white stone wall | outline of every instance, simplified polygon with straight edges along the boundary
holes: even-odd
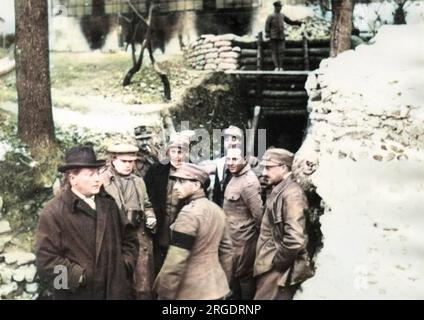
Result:
[[[36,299],[38,296],[39,285],[36,280],[35,254],[19,249],[20,241],[14,236],[8,221],[4,220],[0,220],[0,300],[5,299]]]
[[[346,51],[337,57],[323,60],[315,76],[310,76],[305,85],[310,98],[308,106],[310,113],[309,137],[314,139],[320,151],[341,158],[347,157],[353,160],[372,159],[379,161],[404,160],[415,160],[424,161],[424,125],[424,95],[421,90],[424,86],[424,75],[422,61],[424,54],[424,46],[416,42],[421,37],[420,32],[424,32],[423,26],[411,27],[405,26],[383,26],[380,33],[373,39],[374,45],[362,45],[353,50]],[[403,62],[401,68],[396,60]],[[399,37],[407,33],[407,37]]]
[[[307,79],[306,87],[309,97],[310,123],[305,141],[295,157],[294,173],[306,188],[314,188],[323,201],[325,212],[320,219],[324,245],[316,260],[317,274],[303,284],[303,290],[295,296],[299,299],[422,299],[424,295],[424,262],[421,256],[424,249],[424,221],[422,215],[424,204],[424,112],[424,44],[421,40],[424,33],[424,24],[419,25],[383,26],[370,45],[361,45],[336,57],[323,60],[319,69]]]
[[[395,1],[386,1],[373,2],[368,4],[360,3],[355,4],[354,11],[354,24],[360,31],[367,32],[376,33],[381,26],[387,24],[393,24],[395,10],[398,7]],[[404,8],[406,15],[406,20],[407,24],[415,24],[424,22],[424,1],[407,1],[404,6]]]

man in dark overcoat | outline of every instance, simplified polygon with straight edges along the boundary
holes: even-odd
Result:
[[[98,170],[103,165],[105,161],[98,161],[92,147],[84,146],[79,146],[67,150],[65,157],[65,163],[59,166],[59,171],[65,173],[65,183],[62,191],[46,204],[41,215],[36,232],[36,265],[40,278],[53,292],[53,299],[97,299],[130,299],[133,274],[139,247],[135,229],[120,211],[112,197],[102,190]]]
[[[173,188],[175,183],[174,179],[169,179],[170,175],[174,172],[186,161],[188,161],[188,156],[190,140],[184,135],[177,133],[172,136],[166,151],[167,158],[159,162],[152,165],[147,172],[144,178],[148,195],[153,207],[157,220],[157,233],[153,235],[154,247],[155,275],[159,272],[166,256],[170,241],[170,236],[171,232],[169,227],[175,220],[183,205],[181,200],[177,196]]]

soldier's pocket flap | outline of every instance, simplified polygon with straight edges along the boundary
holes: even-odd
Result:
[[[232,201],[236,201],[240,199],[240,191],[233,189],[227,189],[224,196],[226,200]]]

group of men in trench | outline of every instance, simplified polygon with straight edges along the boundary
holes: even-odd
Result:
[[[261,160],[243,155],[243,130],[230,125],[224,132],[224,155],[207,163],[194,164],[189,161],[190,137],[180,132],[172,136],[166,148],[166,159],[159,159],[157,150],[147,142],[152,135],[141,127],[135,129],[140,145],[116,144],[108,146],[108,159],[100,162],[91,146],[76,146],[66,151],[64,163],[58,169],[65,175],[62,187],[43,209],[36,233],[36,263],[40,279],[51,291],[54,299],[206,299],[210,300],[235,299],[249,300],[254,299],[292,299],[302,282],[314,275],[314,269],[308,249],[306,226],[308,204],[305,194],[292,175],[293,153],[281,148],[268,148]],[[281,12],[282,3],[276,0],[274,13],[268,17],[265,28],[266,36],[270,41],[273,62],[277,71],[283,70],[284,22],[290,22]],[[266,186],[271,187],[264,200],[257,172]]]
[[[210,300],[231,299],[291,299],[302,282],[315,274],[307,248],[308,237],[305,228],[307,200],[303,191],[292,175],[293,154],[285,149],[271,148],[265,152],[256,170],[265,184],[271,187],[264,203],[261,197],[261,184],[251,167],[258,164],[256,157],[243,157],[243,131],[235,126],[223,130],[225,154],[220,158],[198,165],[189,162],[190,138],[182,133],[174,133],[166,147],[166,159],[158,160],[147,142],[140,145],[116,144],[108,146],[108,160],[98,161],[92,146],[76,146],[66,151],[64,163],[58,167],[64,175],[64,181],[60,191],[46,204],[40,217],[36,235],[36,263],[40,280],[50,288],[54,299],[206,299]],[[143,142],[148,140],[150,133],[139,132]]]

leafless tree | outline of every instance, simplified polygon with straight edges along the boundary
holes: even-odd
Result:
[[[29,146],[34,157],[43,157],[47,156],[54,145],[54,126],[52,112],[50,85],[49,60],[48,27],[48,0],[15,0],[16,39],[15,54],[16,66],[16,77],[18,101],[18,133],[20,138]]]
[[[340,53],[351,48],[352,19],[353,19],[354,0],[332,0],[332,19],[331,38],[330,42],[331,44],[331,48],[330,55],[333,57],[337,56]]]
[[[164,95],[166,100],[171,100],[171,92],[170,83],[168,77],[164,71],[160,69],[155,60],[153,55],[153,51],[151,39],[152,31],[152,20],[155,13],[156,4],[152,2],[149,7],[147,20],[142,16],[131,2],[128,0],[128,3],[133,13],[132,18],[137,20],[134,25],[134,21],[128,21],[129,23],[133,23],[134,27],[130,28],[131,33],[128,38],[130,39],[131,43],[133,65],[126,75],[123,82],[123,86],[129,85],[134,74],[138,72],[142,65],[144,54],[144,50],[147,49],[153,68],[160,78],[164,88]],[[144,27],[145,31],[141,48],[138,58],[136,58],[135,48],[136,32],[140,27]]]
[[[406,5],[407,0],[397,0],[396,2],[398,6],[393,14],[394,18],[394,24],[406,24],[406,14],[404,9],[405,3]]]

